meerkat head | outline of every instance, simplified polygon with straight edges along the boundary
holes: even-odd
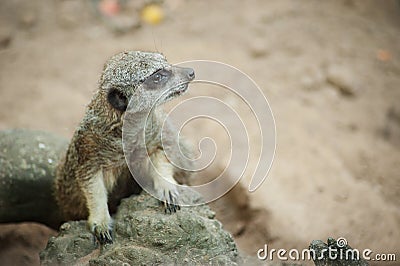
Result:
[[[132,109],[136,112],[149,110],[178,96],[185,92],[189,84],[194,78],[194,70],[190,68],[177,67],[168,63],[163,55],[158,53],[134,51],[118,53],[106,62],[100,82],[100,90],[106,97],[107,103],[113,108],[121,112],[125,112],[130,101]]]

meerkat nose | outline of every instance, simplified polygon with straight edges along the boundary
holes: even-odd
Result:
[[[188,76],[192,81],[195,77],[195,73],[193,69],[192,68],[188,68],[186,69],[187,71]]]

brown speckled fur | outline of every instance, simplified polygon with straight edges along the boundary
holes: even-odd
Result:
[[[122,147],[122,129],[124,112],[113,107],[108,100],[108,94],[111,89],[116,89],[128,99],[132,97],[141,97],[138,88],[148,77],[160,69],[171,67],[162,55],[157,53],[133,52],[123,52],[109,59],[105,65],[100,81],[99,88],[94,94],[91,101],[88,105],[83,119],[76,130],[65,155],[58,166],[55,193],[55,197],[62,212],[65,220],[87,219],[92,214],[87,201],[88,193],[96,193],[96,187],[90,187],[96,174],[101,173],[107,193],[111,193],[122,172],[126,178],[127,168]],[[101,226],[111,228],[111,222],[107,225],[100,225],[96,222],[89,222],[89,227],[101,242],[108,237],[100,234],[106,234]],[[150,148],[158,149],[161,144],[158,138],[150,143]],[[153,118],[157,120],[158,116],[154,114]],[[186,83],[190,82],[193,78],[186,80]],[[152,99],[143,99],[146,100],[150,103]]]

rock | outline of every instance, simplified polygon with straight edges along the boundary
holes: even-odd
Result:
[[[384,138],[398,147],[400,147],[400,106],[395,106],[393,105],[387,110],[385,119],[384,123],[385,123],[382,131],[383,135]]]
[[[344,238],[340,238],[336,240],[332,238],[328,238],[327,244],[320,240],[313,240],[309,247],[310,250],[315,252],[314,260],[315,266],[344,266],[342,265],[351,266],[366,266],[369,264],[361,258],[362,255],[360,251],[359,258],[356,256],[353,257],[352,255],[354,251],[347,243],[347,242]]]
[[[234,265],[239,261],[236,245],[230,234],[224,231],[220,222],[214,219],[215,214],[206,206],[184,207],[175,214],[165,214],[157,199],[144,192],[138,196],[133,196],[123,200],[114,219],[114,243],[97,248],[93,241],[93,237],[87,230],[85,221],[71,222],[62,225],[59,236],[51,238],[46,248],[40,255],[42,265],[68,265],[76,263],[94,265],[136,265],[177,264],[202,265],[206,264],[225,265]],[[195,196],[184,194],[180,196],[193,198]],[[200,197],[194,200],[199,201]]]
[[[45,132],[17,129],[19,130],[12,130],[0,131],[0,222],[14,222],[33,221],[42,223],[54,228],[58,228],[60,221],[58,210],[53,195],[52,191],[55,174],[55,168],[61,155],[66,149],[68,143],[66,139]]]
[[[37,22],[37,16],[34,12],[30,11],[31,12],[26,12],[21,15],[19,21],[19,23],[22,28],[29,29],[33,27]]]
[[[268,48],[264,40],[260,39],[253,39],[249,45],[249,52],[252,58],[260,58],[268,56],[269,53]]]
[[[0,27],[0,49],[4,49],[8,47],[11,43],[12,39],[12,34],[10,30],[6,28]]]
[[[358,86],[354,77],[354,72],[343,66],[338,65],[334,65],[328,68],[326,79],[327,83],[331,85],[343,96],[350,97],[355,96],[358,89]]]

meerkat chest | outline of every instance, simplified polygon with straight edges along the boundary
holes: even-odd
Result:
[[[124,164],[125,160],[122,143],[122,139],[118,138],[110,138],[103,142],[99,150],[99,156],[105,168],[111,168],[119,166]]]

